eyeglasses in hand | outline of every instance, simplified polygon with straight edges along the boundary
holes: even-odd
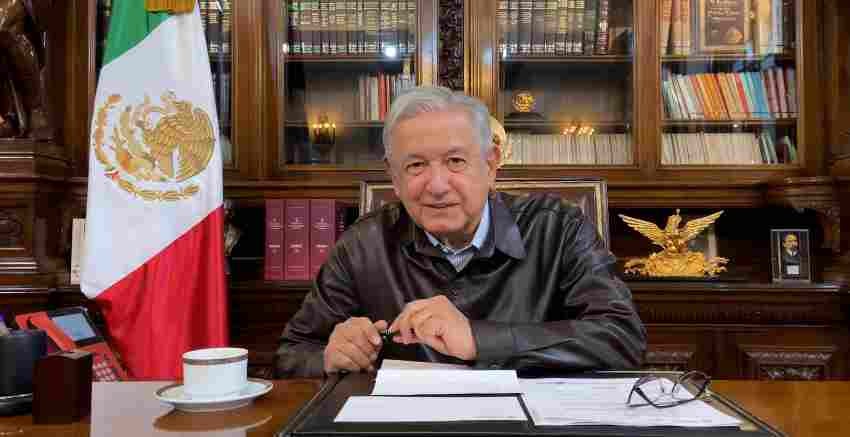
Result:
[[[657,408],[669,408],[702,398],[706,393],[711,380],[707,374],[699,371],[690,371],[680,375],[674,382],[671,389],[669,379],[659,376],[645,376],[637,380],[630,390],[627,401],[627,405],[634,407],[650,405]],[[633,398],[638,402],[632,403]]]

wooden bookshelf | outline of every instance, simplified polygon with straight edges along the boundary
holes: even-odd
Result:
[[[502,63],[507,65],[516,64],[533,64],[537,63],[546,64],[567,64],[578,63],[601,64],[621,64],[634,62],[633,56],[629,55],[577,55],[573,56],[507,56],[500,59]]]
[[[411,61],[411,57],[391,57],[380,55],[290,55],[285,56],[282,60],[286,63],[360,63],[364,64],[387,63],[402,63]]]
[[[689,64],[724,63],[734,63],[738,62],[751,63],[778,62],[787,62],[794,61],[795,57],[789,54],[777,55],[772,54],[762,55],[746,55],[726,54],[704,55],[697,54],[695,55],[665,55],[661,57],[662,63],[673,64]]]
[[[666,127],[728,127],[732,128],[741,127],[767,127],[771,126],[782,127],[794,127],[799,121],[795,118],[789,118],[787,119],[736,119],[714,120],[684,120],[664,119],[663,122]]]

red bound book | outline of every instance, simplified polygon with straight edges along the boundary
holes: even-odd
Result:
[[[305,199],[286,200],[284,229],[285,264],[284,275],[284,280],[310,280],[309,261],[309,225],[310,221],[309,200]]]
[[[311,199],[310,204],[310,274],[312,278],[315,278],[320,268],[327,258],[335,242],[336,218],[335,209],[336,201],[331,199]]]
[[[266,226],[265,257],[264,280],[284,280],[284,253],[283,249],[284,235],[283,229],[284,209],[284,201],[281,199],[267,199],[265,206]]]

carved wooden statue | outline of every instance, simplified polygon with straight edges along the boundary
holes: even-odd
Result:
[[[0,0],[0,92],[0,137],[27,137],[45,140],[53,135],[48,112],[45,85],[41,73],[45,65],[45,54],[46,48],[42,42],[48,15],[55,0]]]

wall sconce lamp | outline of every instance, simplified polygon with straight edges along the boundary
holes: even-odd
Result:
[[[313,144],[318,144],[333,145],[335,142],[335,133],[336,127],[335,123],[329,122],[327,115],[321,115],[318,122],[311,126],[314,139],[313,140]]]

